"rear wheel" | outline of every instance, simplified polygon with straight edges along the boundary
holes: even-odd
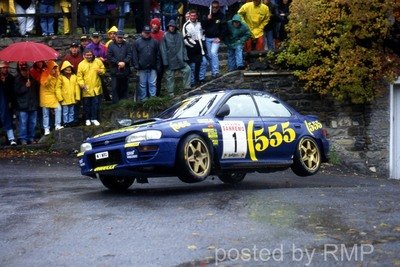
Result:
[[[291,167],[294,173],[299,176],[308,176],[317,173],[320,167],[321,163],[321,155],[319,147],[314,139],[308,137],[304,137],[299,141],[294,157],[293,163]]]
[[[113,191],[124,191],[128,189],[133,183],[135,179],[135,178],[126,177],[120,178],[122,177],[116,177],[100,175],[100,180],[105,187]]]
[[[218,175],[218,177],[223,183],[232,184],[236,184],[242,182],[246,175],[246,173],[240,172],[231,172],[229,173],[224,173],[220,175]]]
[[[188,183],[193,183],[202,181],[206,179],[210,172],[211,168],[211,156],[210,151],[207,144],[203,138],[196,134],[193,134],[186,137],[181,144],[178,150],[178,163],[177,167],[180,173],[178,177],[182,181]]]

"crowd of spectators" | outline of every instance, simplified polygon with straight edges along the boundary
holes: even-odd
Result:
[[[101,122],[99,115],[103,99],[115,103],[128,98],[129,76],[137,75],[136,101],[144,101],[148,98],[164,95],[174,96],[176,92],[174,73],[179,70],[182,74],[182,89],[188,90],[205,83],[207,68],[211,73],[211,80],[220,77],[219,49],[222,42],[226,45],[228,54],[228,71],[241,70],[246,68],[245,53],[255,50],[275,50],[283,35],[280,29],[287,19],[288,9],[281,9],[288,4],[288,0],[283,0],[278,6],[271,0],[252,0],[238,7],[237,13],[229,20],[218,0],[212,0],[208,14],[201,15],[197,10],[191,9],[185,14],[186,20],[180,28],[176,19],[171,19],[163,27],[163,20],[155,16],[148,25],[143,25],[138,38],[128,39],[124,32],[115,25],[111,26],[107,32],[108,40],[101,40],[106,31],[96,31],[81,36],[80,41],[71,42],[69,51],[58,63],[54,61],[38,61],[31,66],[26,62],[17,62],[17,73],[15,77],[10,73],[8,62],[0,61],[0,124],[6,134],[10,145],[35,143],[37,125],[39,125],[44,136],[49,135],[52,129],[57,131],[75,125],[98,126]],[[106,70],[111,78],[111,93],[105,81]],[[50,35],[55,33],[48,26],[53,24],[47,20],[47,31],[42,34]],[[161,82],[165,73],[165,92],[162,92]],[[18,125],[18,141],[14,134],[14,125]]]

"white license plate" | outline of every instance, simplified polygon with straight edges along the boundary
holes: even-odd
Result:
[[[105,159],[103,158],[108,158],[109,156],[109,155],[108,151],[103,152],[97,153],[95,155],[96,160]]]

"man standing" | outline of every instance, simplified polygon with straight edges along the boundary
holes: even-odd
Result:
[[[217,78],[219,75],[219,60],[218,55],[220,44],[220,42],[223,37],[224,15],[221,11],[219,1],[214,0],[211,4],[211,11],[202,23],[203,25],[208,57],[211,67],[211,73],[213,78]]]
[[[23,15],[35,14],[36,11],[35,6],[35,1],[29,0],[14,0],[15,6],[15,13],[18,14],[25,14]],[[22,16],[17,18],[19,26],[19,29],[21,36],[33,35],[34,21],[34,16]]]
[[[191,82],[192,86],[203,83],[205,82],[205,78],[207,63],[205,56],[205,48],[203,45],[204,38],[203,34],[203,30],[201,24],[198,20],[197,11],[195,10],[189,10],[189,20],[184,23],[182,32],[187,50],[187,54],[189,59],[189,65],[191,69]]]
[[[168,30],[165,34],[163,39],[160,45],[162,59],[164,67],[166,70],[166,87],[168,92],[170,96],[174,96],[174,72],[178,70],[182,72],[183,76],[183,83],[184,89],[189,90],[190,88],[190,76],[191,70],[189,66],[186,62],[188,60],[187,55],[186,49],[183,41],[183,37],[181,33],[177,30],[177,26],[175,20],[171,20],[168,24]]]
[[[98,112],[102,95],[102,89],[100,76],[105,74],[105,69],[104,65],[100,59],[94,57],[93,53],[90,49],[86,48],[83,54],[84,60],[78,65],[77,80],[80,87],[82,91],[82,95],[83,107],[86,119],[86,125],[89,126],[92,124],[96,126],[100,125],[98,118]]]
[[[12,105],[12,100],[11,98],[14,93],[14,77],[9,73],[8,68],[8,63],[0,60],[0,125],[6,133],[10,145],[15,146],[17,145],[14,135],[12,119],[13,114]]]
[[[151,38],[155,39],[159,44],[164,36],[164,32],[165,31],[161,30],[161,22],[158,18],[154,18],[150,21],[151,31]],[[162,63],[158,71],[157,72],[157,86],[156,84],[157,90],[156,95],[159,96],[160,96],[161,90],[161,85],[163,77],[164,71]]]
[[[269,21],[270,15],[268,8],[265,4],[261,3],[261,0],[254,0],[251,2],[246,3],[236,12],[241,16],[243,21],[247,24],[252,34],[252,38],[248,40],[245,44],[245,49],[244,47],[245,52],[256,51],[260,51],[264,50],[264,37],[263,32],[265,27]]]
[[[134,42],[133,47],[133,55],[132,53],[133,61],[132,59],[134,68],[138,71],[139,77],[139,85],[138,100],[141,101],[145,100],[147,97],[147,85],[149,89],[149,97],[155,97],[156,95],[157,70],[160,68],[161,60],[159,45],[157,41],[151,38],[150,34],[151,32],[151,27],[147,25],[143,27],[141,38],[140,38]]]
[[[62,61],[62,63],[65,61],[69,61],[73,66],[73,70],[76,75],[77,71],[78,65],[83,59],[82,53],[81,55],[79,47],[81,46],[76,42],[72,42],[70,45],[69,53],[67,53],[64,57]]]
[[[250,38],[251,34],[249,29],[247,25],[243,23],[239,15],[237,14],[233,16],[232,20],[228,21],[227,25],[228,29],[227,38],[224,39],[224,41],[227,46],[228,50],[228,71],[233,71],[237,69],[242,70],[244,69],[243,52],[244,43]]]
[[[131,49],[127,42],[124,39],[124,34],[121,30],[116,33],[116,38],[114,42],[110,43],[107,54],[107,61],[109,62],[111,79],[112,95],[112,102],[117,103],[121,99],[127,98],[128,89],[128,85],[130,70],[130,61],[132,60],[132,56]]]

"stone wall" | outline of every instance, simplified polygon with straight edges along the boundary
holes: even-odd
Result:
[[[332,149],[332,156],[339,160],[345,167],[352,168],[359,172],[372,174],[375,173],[380,176],[388,177],[389,173],[389,143],[390,137],[389,106],[389,92],[372,104],[368,105],[356,105],[349,103],[341,103],[336,101],[330,97],[322,97],[313,92],[305,91],[301,83],[290,72],[246,72],[242,73],[238,71],[226,75],[203,86],[202,89],[234,88],[251,89],[262,89],[275,95],[289,104],[303,114],[313,114],[318,116],[328,131]]]

